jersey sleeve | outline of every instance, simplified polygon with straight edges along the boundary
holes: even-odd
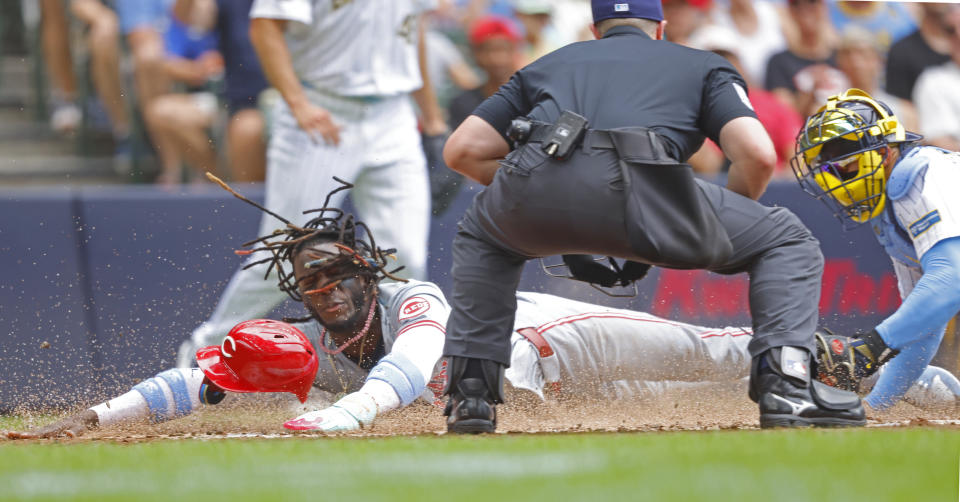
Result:
[[[705,63],[708,68],[702,93],[700,116],[700,128],[710,139],[719,145],[719,133],[723,126],[733,119],[744,116],[756,118],[756,114],[748,97],[746,83],[742,77],[729,62],[715,54],[710,54]]]
[[[487,122],[506,140],[508,144],[513,144],[506,134],[512,120],[517,117],[526,115],[530,110],[530,106],[524,94],[522,70],[513,75],[509,81],[501,87],[496,93],[485,100],[474,110],[473,114]]]
[[[371,390],[381,382],[388,384],[397,395],[397,399],[376,399],[382,412],[397,407],[406,405],[425,393],[437,368],[442,352],[445,336],[445,326],[449,312],[449,307],[442,293],[437,286],[430,283],[419,283],[401,287],[386,314],[391,317],[389,325],[396,327],[396,333],[392,336],[393,342],[388,354],[372,368],[364,389]]]
[[[313,20],[312,3],[310,0],[254,0],[250,13],[250,18],[262,18],[295,21],[305,24],[312,24]]]
[[[917,257],[922,260],[924,254],[937,242],[960,235],[960,199],[956,195],[955,189],[960,186],[960,154],[956,153],[931,155],[925,174],[915,177],[913,186],[902,198],[895,201],[895,212],[898,219],[913,241]]]

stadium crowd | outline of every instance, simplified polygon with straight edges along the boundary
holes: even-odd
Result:
[[[41,0],[40,41],[50,83],[50,127],[69,135],[84,123],[82,114],[100,111],[107,117],[121,171],[129,160],[132,141],[143,141],[156,160],[154,182],[168,185],[201,180],[200,173],[209,170],[235,181],[258,181],[264,178],[270,112],[277,99],[264,76],[249,37],[249,10],[253,0]],[[826,97],[856,86],[889,103],[908,129],[922,133],[930,144],[955,149],[960,141],[960,121],[945,109],[960,110],[960,37],[955,4],[817,0],[663,0],[669,41],[717,52],[730,60],[748,80],[750,99],[778,151],[778,176],[790,176],[787,164],[803,117],[813,112]],[[426,40],[429,74],[450,129],[455,128],[481,101],[509,79],[514,70],[565,44],[591,38],[589,0],[440,0],[429,16]],[[720,149],[708,141],[690,161],[700,173],[720,173],[727,167]],[[71,51],[70,33],[79,29],[85,34],[86,47]],[[82,67],[93,84],[93,92],[81,93],[77,73]],[[450,178],[450,173],[433,165],[443,161],[427,152],[432,176]],[[446,191],[459,184],[445,180]],[[434,199],[445,196],[434,187]]]

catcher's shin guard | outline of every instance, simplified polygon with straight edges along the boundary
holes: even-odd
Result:
[[[770,349],[753,360],[750,381],[750,398],[759,404],[760,414],[760,424],[762,428],[781,427],[836,427],[865,425],[865,413],[859,397],[855,393],[831,387],[811,378],[811,356],[806,349],[786,346]]]
[[[503,386],[504,366],[492,360],[477,359],[451,356],[448,363],[448,379],[443,393],[450,396],[443,414],[448,417],[447,422],[448,432],[459,433],[487,433],[494,432],[496,427],[496,414],[495,405],[503,402]]]
[[[860,392],[860,384],[863,379],[872,375],[883,365],[900,352],[891,348],[886,344],[875,330],[857,337],[849,337],[836,335],[826,328],[815,333],[817,365],[817,378],[828,385],[855,392]]]

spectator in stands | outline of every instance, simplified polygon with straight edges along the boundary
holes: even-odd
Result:
[[[921,15],[918,29],[891,46],[888,54],[885,72],[886,78],[885,91],[901,99],[912,100],[915,83],[922,72],[927,68],[943,64],[950,60],[951,44],[948,24],[944,22],[953,4],[919,3]]]
[[[950,36],[952,60],[944,64],[926,69],[917,80],[913,96],[919,116],[920,130],[929,144],[953,151],[960,151],[960,6],[953,6],[943,19],[943,28]]]
[[[169,48],[188,56],[196,56],[188,52],[206,51],[194,60],[177,57],[168,60],[185,66],[188,84],[204,84],[209,77],[219,71],[217,64],[221,54],[225,72],[222,98],[228,114],[225,143],[231,178],[237,181],[263,181],[265,170],[264,120],[258,105],[258,96],[268,86],[249,38],[249,12],[253,0],[176,0],[175,9],[174,35],[181,26],[189,24],[201,30],[215,33],[220,52],[210,51],[213,37],[188,42],[189,51],[175,50],[176,43]],[[207,92],[187,94],[169,94],[158,97],[150,106],[149,118],[156,121],[150,128],[171,141],[177,155],[161,157],[163,168],[159,181],[164,184],[177,184],[181,178],[180,157],[198,171],[217,169],[217,155],[210,138],[219,136],[212,129],[219,115],[217,97]]]
[[[889,94],[880,88],[880,81],[883,68],[883,57],[876,34],[856,24],[849,24],[842,32],[836,56],[837,65],[849,81],[849,86],[866,91],[876,99],[890,106],[895,114],[907,130],[916,130],[916,112],[911,102],[901,99]]]
[[[487,16],[474,23],[469,32],[469,40],[474,61],[486,78],[481,85],[458,95],[451,102],[449,108],[449,124],[453,130],[484,100],[495,93],[512,75],[520,66],[523,59],[521,48],[522,40],[514,24],[507,18],[496,16]]]
[[[115,142],[117,168],[123,170],[128,167],[130,150],[129,139],[130,130],[129,116],[120,81],[119,64],[118,23],[115,13],[99,0],[71,0],[70,13],[87,26],[87,46],[90,56],[90,73],[99,99],[107,113]],[[69,21],[63,0],[42,0],[40,4],[42,17],[41,39],[44,58],[50,78],[53,110],[51,117],[51,126],[57,133],[70,135],[80,126],[86,104],[80,101],[70,41]]]
[[[558,43],[562,46],[573,42],[594,40],[595,38],[591,30],[593,26],[591,0],[554,0],[551,18],[551,24],[555,31]]]
[[[71,0],[71,13],[87,26],[87,43],[90,53],[90,65],[91,77],[98,96],[110,120],[117,151],[117,161],[128,162],[130,153],[130,114],[120,76],[120,57],[119,28],[117,16],[113,10],[99,0]]]
[[[789,0],[788,16],[797,30],[797,37],[788,37],[788,49],[773,55],[768,62],[765,83],[766,88],[803,115],[809,114],[830,95],[842,92],[846,87],[846,80],[842,73],[836,69],[834,53],[835,41],[827,14],[827,9],[823,0]]]
[[[229,162],[232,179],[236,181],[263,181],[265,177],[266,161],[266,145],[265,120],[259,104],[259,97],[269,86],[249,37],[250,11],[253,0],[216,0],[217,18],[216,29],[219,36],[219,47],[225,63],[224,84],[224,97],[229,117],[226,133],[227,158]]]
[[[476,87],[479,83],[479,78],[463,56],[459,48],[443,33],[429,28],[425,35],[428,59],[428,71],[437,96],[438,103],[442,108],[446,108],[452,98],[464,90]]]
[[[558,40],[558,36],[551,22],[553,7],[549,0],[516,0],[514,7],[514,15],[523,27],[523,38],[526,44],[525,51],[525,63],[529,63],[562,46],[562,42]]]
[[[79,126],[82,119],[82,112],[77,103],[77,85],[71,56],[69,35],[69,24],[64,5],[61,0],[41,0],[41,43],[47,70],[50,78],[51,90],[50,102],[53,109],[51,116],[51,127],[60,134],[72,134]]]
[[[131,52],[134,66],[134,77],[141,111],[157,96],[167,93],[169,89],[169,78],[164,68],[165,50],[163,35],[169,27],[174,0],[116,0],[116,7],[121,29]]]
[[[726,58],[743,76],[748,86],[747,96],[761,123],[773,142],[777,155],[777,163],[775,176],[783,178],[793,177],[788,165],[789,160],[794,154],[795,139],[803,124],[803,117],[771,93],[755,85],[745,71],[739,54],[743,51],[742,38],[730,28],[717,25],[709,25],[702,28],[694,39],[698,43],[693,47],[714,52]],[[712,141],[707,140],[701,149],[689,161],[699,174],[714,174],[729,167],[720,149]]]
[[[153,141],[156,146],[161,169],[157,182],[168,186],[180,183],[182,179],[182,160],[201,171],[216,169],[216,157],[207,133],[217,109],[217,97],[206,86],[210,79],[223,72],[223,58],[217,50],[217,40],[211,29],[215,19],[212,0],[179,1],[172,7],[171,16],[163,35],[165,55],[161,65],[163,76],[170,82],[178,82],[186,86],[187,92],[154,96],[150,102],[144,104],[144,116]]]
[[[783,50],[787,46],[782,31],[783,18],[787,15],[784,9],[772,1],[762,0],[730,0],[727,8],[714,8],[711,12],[712,23],[732,30],[736,36],[739,53],[738,57],[743,67],[743,76],[754,82],[763,82],[766,72],[767,60],[774,54]],[[702,46],[697,40],[691,40],[691,46]]]
[[[486,79],[481,85],[473,89],[462,92],[451,101],[448,110],[449,124],[453,130],[471,114],[480,103],[493,94],[505,83],[520,66],[524,58],[522,50],[522,39],[513,22],[509,18],[498,16],[488,16],[479,19],[472,25],[469,34],[469,41],[475,63],[483,72]],[[431,188],[434,214],[439,215],[446,209],[459,192],[464,179],[462,175],[446,168],[438,169],[431,163]]]
[[[827,3],[831,23],[838,32],[842,34],[850,27],[855,26],[865,30],[874,37],[874,44],[881,53],[886,53],[891,44],[908,35],[916,29],[915,23],[906,7],[899,2],[881,1],[852,1],[842,0]]]
[[[668,21],[665,30],[665,37],[668,41],[684,45],[689,45],[691,36],[707,22],[709,13],[712,6],[712,0],[662,0],[664,20]]]

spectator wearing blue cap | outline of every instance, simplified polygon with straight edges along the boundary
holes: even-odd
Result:
[[[823,259],[817,241],[790,210],[758,204],[777,162],[774,147],[748,100],[744,78],[720,55],[664,41],[665,24],[660,0],[592,0],[595,40],[570,44],[544,56],[516,72],[510,80],[477,107],[450,136],[443,153],[448,167],[488,187],[477,195],[461,221],[453,245],[453,291],[444,352],[447,358],[448,430],[457,433],[493,432],[496,427],[496,404],[502,402],[503,369],[509,362],[518,282],[527,259],[561,254],[571,277],[602,287],[628,286],[643,277],[651,266],[750,274],[750,306],[755,334],[749,348],[753,361],[749,396],[759,403],[761,427],[864,425],[864,410],[857,395],[828,387],[811,379]],[[707,138],[719,144],[731,164],[726,188],[695,178],[687,160]],[[590,255],[610,256],[611,267],[597,262]]]

